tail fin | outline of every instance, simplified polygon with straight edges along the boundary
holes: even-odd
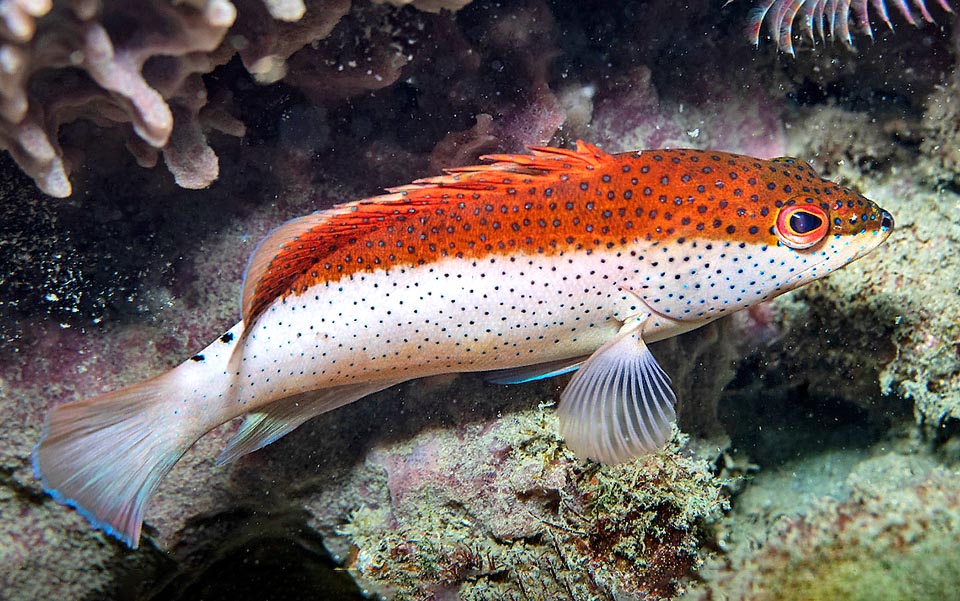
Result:
[[[183,414],[182,380],[175,369],[155,378],[88,400],[56,407],[49,413],[42,436],[33,453],[34,470],[47,492],[59,502],[74,507],[95,526],[118,538],[132,548],[137,548],[145,509],[150,498],[162,479],[185,452],[207,429]]]

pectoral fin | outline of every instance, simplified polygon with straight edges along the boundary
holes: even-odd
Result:
[[[568,445],[577,455],[608,464],[623,463],[643,454],[653,452],[663,447],[670,437],[675,414],[674,405],[676,398],[670,386],[669,378],[657,363],[641,337],[646,316],[627,321],[616,336],[601,347],[583,363],[562,394],[559,410],[560,430]]]

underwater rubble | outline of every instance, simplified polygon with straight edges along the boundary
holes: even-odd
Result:
[[[960,216],[957,42],[948,19],[850,47],[795,40],[795,59],[764,45],[755,50],[743,34],[751,3],[694,2],[688,12],[658,0],[587,6],[572,2],[207,0],[192,2],[53,2],[45,12],[26,0],[0,0],[7,12],[0,35],[0,93],[0,145],[13,157],[0,160],[0,584],[9,599],[125,599],[313,598],[484,599],[833,599],[955,599],[960,497]],[[480,375],[440,377],[401,385],[312,420],[284,439],[227,467],[213,461],[238,426],[229,423],[204,437],[174,469],[148,510],[143,545],[133,553],[45,495],[32,473],[29,456],[49,407],[132,383],[173,366],[234,323],[245,262],[260,238],[285,220],[476,160],[481,153],[518,151],[530,144],[569,144],[581,137],[612,151],[661,146],[711,147],[763,156],[796,155],[892,211],[898,226],[883,248],[821,282],[652,348],[678,389],[679,431],[666,452],[613,468],[577,460],[558,437],[554,410],[564,378],[507,387],[487,384]],[[128,88],[109,82],[116,61],[125,61]]]

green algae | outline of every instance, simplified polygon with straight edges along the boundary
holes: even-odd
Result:
[[[960,473],[944,468],[929,456],[892,452],[879,443],[857,462],[834,497],[805,498],[797,502],[786,516],[782,505],[765,500],[762,493],[774,498],[781,493],[782,479],[760,474],[750,495],[736,501],[733,510],[723,522],[719,538],[724,540],[725,556],[710,559],[703,570],[704,584],[691,598],[702,599],[719,596],[730,599],[773,600],[807,600],[852,599],[856,601],[870,599],[927,601],[959,599],[955,567],[960,557]],[[786,468],[803,478],[805,472],[817,473],[823,463],[815,456],[807,456]]]
[[[850,478],[853,493],[849,500],[808,515],[787,538],[794,543],[807,542],[790,550],[782,548],[783,556],[791,559],[769,580],[767,591],[772,599],[850,599],[855,601],[877,599],[895,601],[960,599],[960,590],[957,586],[956,566],[960,560],[960,484],[958,475],[917,457],[889,454],[863,462]],[[804,546],[811,552],[802,553]]]

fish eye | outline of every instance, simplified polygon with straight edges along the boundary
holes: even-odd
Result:
[[[829,218],[826,212],[818,206],[810,204],[804,205],[791,205],[783,207],[778,215],[776,223],[776,233],[781,242],[790,248],[799,249],[808,248],[818,243],[827,235]]]

